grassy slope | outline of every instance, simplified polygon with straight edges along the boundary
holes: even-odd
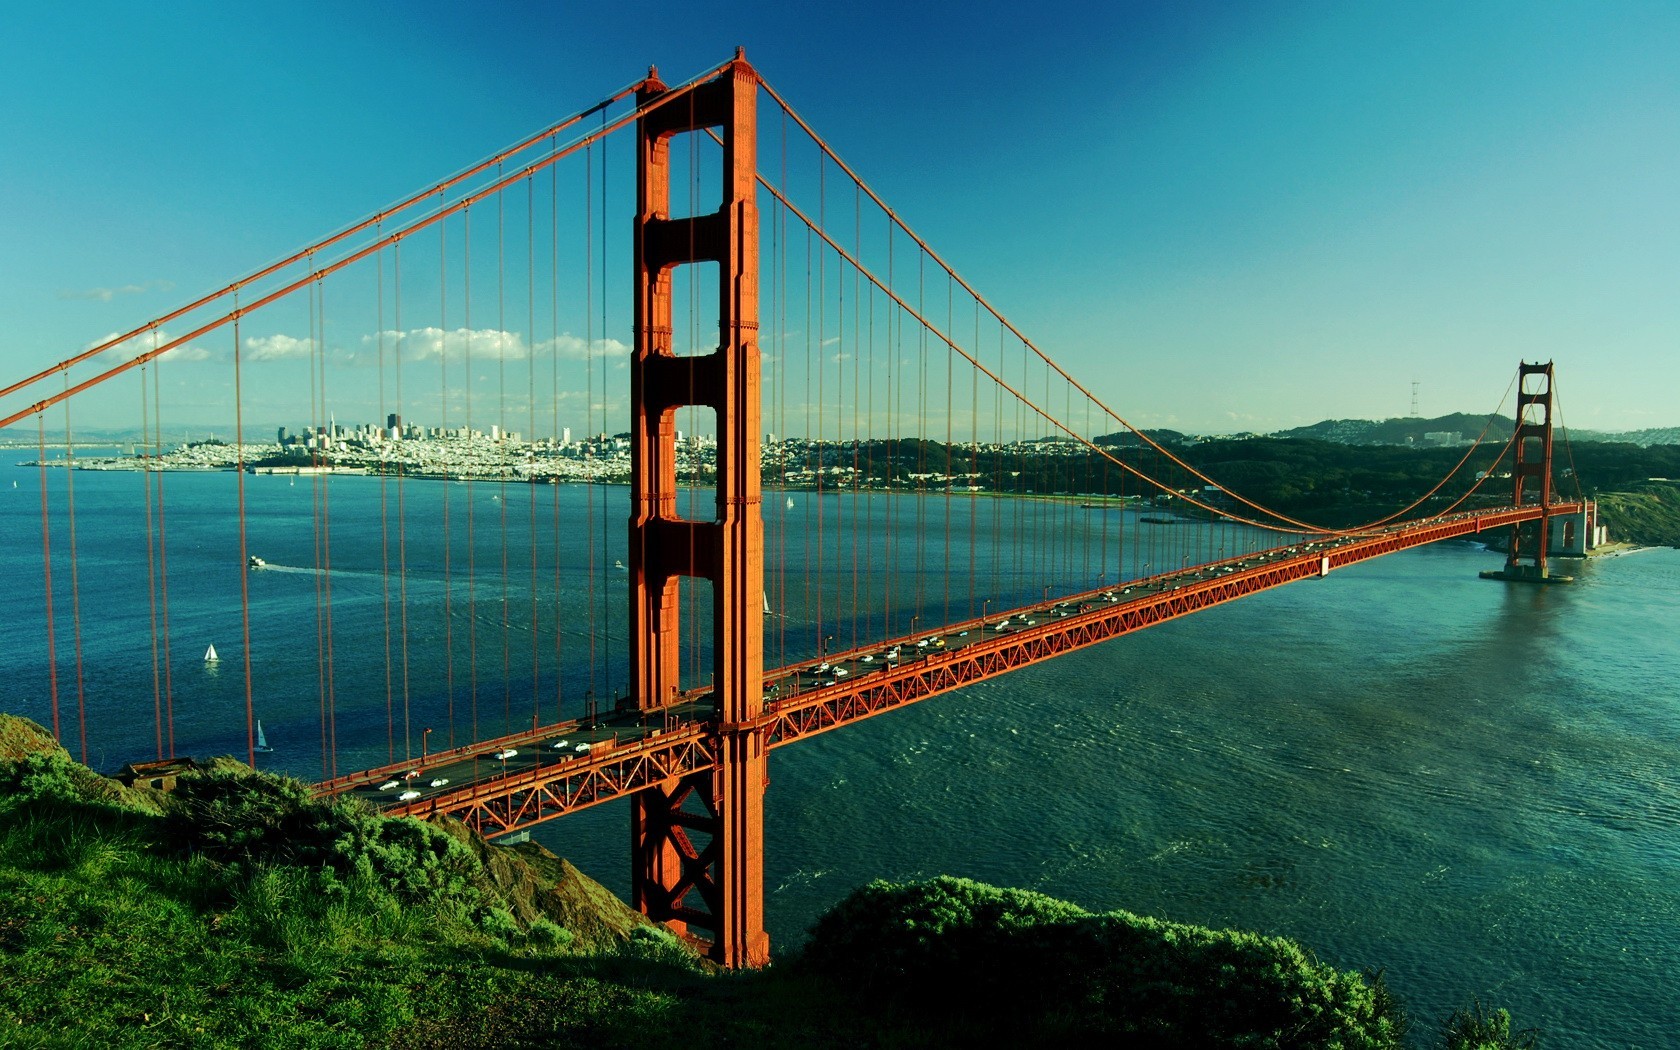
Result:
[[[1256,1047],[1397,1047],[1404,1016],[1361,976],[1332,970],[1289,941],[1082,910],[1048,898],[953,880],[861,889],[818,923],[810,952],[759,973],[718,974],[560,860],[540,849],[491,847],[466,830],[375,817],[356,805],[313,801],[283,781],[222,766],[167,798],[122,790],[76,765],[34,725],[0,714],[0,1046],[87,1047],[636,1047],[926,1047],[1056,1043],[1130,1033],[1155,1046],[1205,1046],[1210,1018]]]
[[[1653,483],[1632,487],[1626,491],[1602,493],[1597,496],[1602,521],[1610,528],[1612,540],[1651,545],[1680,546],[1680,483]]]

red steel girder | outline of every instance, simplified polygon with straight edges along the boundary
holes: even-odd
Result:
[[[955,651],[930,652],[895,666],[858,675],[841,683],[778,700],[769,705],[770,747],[777,747],[1088,646],[1287,583],[1321,576],[1340,567],[1409,548],[1555,514],[1579,511],[1579,504],[1556,504],[1468,514],[1401,524],[1361,538],[1346,540],[1211,579],[1182,584],[1166,583],[1204,566],[1127,585],[1168,588],[1130,600],[1109,604],[967,645]],[[1068,600],[1092,599],[1104,592],[1096,589]],[[839,662],[848,654],[828,657]]]
[[[774,701],[760,718],[731,727],[737,735],[756,737],[772,748],[1200,610],[1366,560],[1431,542],[1484,532],[1540,517],[1542,508],[1529,505],[1401,524],[1377,533],[1114,604],[1103,603],[1094,609],[884,670]],[[717,722],[705,719],[679,722],[671,728],[628,743],[597,745],[594,751],[531,770],[454,786],[431,798],[389,808],[387,813],[423,816],[435,813],[455,816],[491,835],[506,833],[718,768],[721,739]],[[433,764],[507,746],[528,747],[554,736],[575,733],[581,726],[569,721],[430,756]],[[323,795],[371,788],[414,767],[408,762],[341,777],[316,787]],[[1169,586],[1170,575],[1129,583],[1130,587]],[[1547,514],[1578,513],[1580,504],[1550,504]],[[792,678],[794,667],[767,674],[767,679]],[[1080,597],[1090,600],[1103,593],[1095,590]]]

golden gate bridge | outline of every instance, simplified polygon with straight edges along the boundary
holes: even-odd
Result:
[[[1508,580],[1550,581],[1549,549],[1586,543],[1593,506],[1553,493],[1553,368],[1524,362],[1511,383],[1517,424],[1508,441],[1479,436],[1447,474],[1406,506],[1352,527],[1300,521],[1210,477],[1061,368],[905,223],[740,54],[674,87],[653,72],[597,103],[281,260],[0,390],[0,427],[33,421],[40,476],[41,712],[87,761],[90,734],[133,741],[150,693],[156,758],[175,756],[177,700],[189,692],[182,589],[202,586],[240,612],[240,639],[215,660],[237,665],[242,704],[221,716],[259,765],[260,714],[302,688],[275,668],[314,631],[311,676],[320,734],[319,791],[354,794],[394,815],[455,816],[489,835],[512,833],[616,798],[630,799],[632,904],[734,967],[764,963],[763,804],[772,749],[1166,621],[1424,543],[1499,532]],[[273,524],[250,513],[258,472],[288,473],[309,490],[306,613],[252,589]],[[232,469],[232,545],[183,542],[199,497],[178,471],[193,466]],[[82,566],[89,515],[115,515],[144,537],[145,564]],[[94,465],[137,472],[128,497],[83,502],[81,544],[74,469]],[[138,420],[127,457],[77,460],[78,431]],[[125,603],[134,614],[118,659],[92,655],[90,619]],[[288,441],[254,441],[246,420],[307,406],[310,422]],[[192,418],[232,419],[232,439],[180,449],[164,441]],[[352,535],[378,533],[377,560],[350,553]],[[371,647],[383,657],[371,674],[346,656]],[[358,411],[384,422],[347,432],[337,421]],[[611,175],[633,169],[634,197]]]

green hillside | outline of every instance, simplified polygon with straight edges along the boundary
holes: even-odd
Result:
[[[954,1047],[1085,1043],[1162,1047],[1397,1048],[1409,1045],[1498,1048],[1532,1045],[1502,1012],[1461,1011],[1442,1033],[1408,1045],[1405,1014],[1376,977],[1337,970],[1286,939],[1199,928],[1116,912],[1096,915],[1055,899],[948,878],[860,889],[817,923],[808,948],[759,973],[719,973],[557,858],[536,846],[494,847],[463,827],[381,817],[355,801],[313,799],[305,786],[221,759],[198,765],[168,795],[125,788],[76,764],[33,722],[0,714],[0,1045],[48,1047],[377,1047],[464,1050],[479,1047]]]

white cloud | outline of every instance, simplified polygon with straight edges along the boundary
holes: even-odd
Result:
[[[824,348],[838,344],[840,341],[840,337],[836,336],[822,340],[821,345]]]
[[[416,361],[434,359],[443,356],[453,360],[469,354],[476,360],[491,359],[520,360],[529,356],[530,351],[523,334],[496,329],[476,329],[458,328],[447,332],[435,326],[402,331],[388,330],[382,333],[386,348],[400,350],[405,360]],[[377,345],[382,334],[362,336],[362,345],[369,347]]]
[[[130,361],[154,349],[168,344],[174,337],[166,330],[160,328],[150,332],[145,332],[117,344],[104,351],[100,358],[112,364]],[[209,350],[189,342],[168,351],[157,360],[175,362],[202,361],[213,356]],[[121,333],[111,332],[102,338],[87,344],[86,350],[117,337]]]
[[[313,349],[312,341],[278,333],[271,336],[254,336],[245,338],[244,347],[247,352],[247,361],[266,361],[308,357]]]
[[[590,342],[569,333],[562,334],[538,344],[538,351],[544,355],[554,354],[566,359],[582,360],[590,358],[627,358],[631,347],[617,339],[599,338]]]

